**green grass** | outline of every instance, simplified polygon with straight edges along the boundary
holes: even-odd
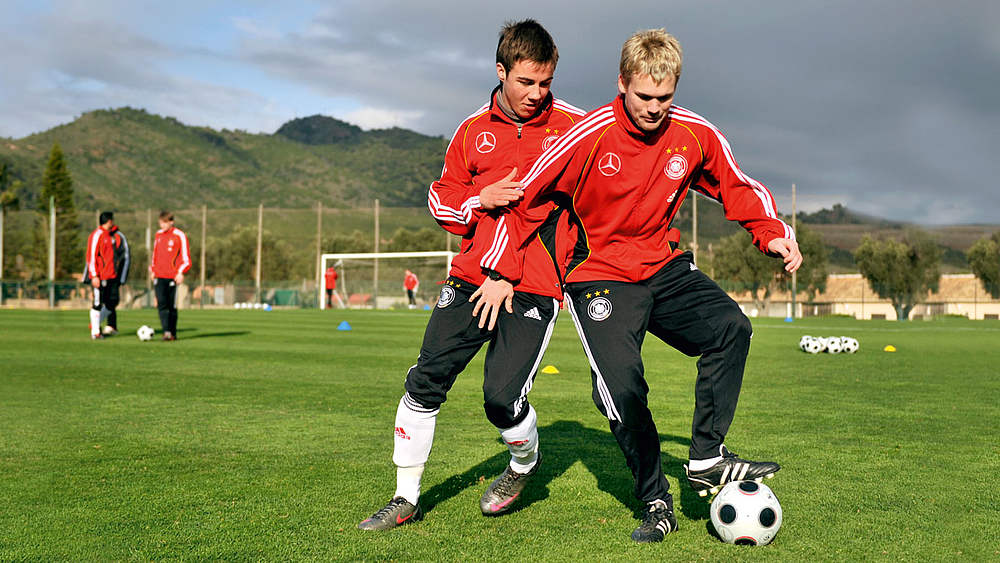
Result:
[[[681,530],[659,545],[634,545],[629,538],[638,508],[621,452],[591,400],[589,370],[570,322],[561,318],[545,362],[558,366],[560,375],[540,375],[530,397],[538,412],[545,464],[513,515],[486,519],[479,514],[478,497],[509,457],[481,410],[481,355],[458,380],[439,416],[435,446],[424,479],[425,520],[387,533],[361,533],[354,525],[387,501],[393,492],[392,424],[405,372],[417,356],[427,312],[181,311],[178,343],[140,343],[132,334],[139,324],[157,325],[154,311],[122,311],[124,336],[98,343],[87,340],[85,311],[41,312],[2,310],[0,320],[0,560],[180,559],[449,560],[837,560],[992,560],[1000,559],[997,422],[1000,417],[1000,324],[949,319],[905,324],[830,318],[787,323],[758,318],[739,409],[726,445],[747,457],[779,460],[784,469],[769,483],[782,501],[785,521],[774,545],[748,549],[721,544],[707,533],[708,505],[681,482],[689,435],[695,363],[649,336],[645,355],[652,409],[661,434],[664,468],[674,493]],[[800,335],[855,335],[862,344],[858,355],[807,356],[796,349]],[[343,319],[354,327],[350,332],[334,330]],[[880,351],[892,343],[898,353]]]

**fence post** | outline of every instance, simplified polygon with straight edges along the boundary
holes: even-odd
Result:
[[[147,209],[146,217],[147,223],[145,234],[145,242],[147,251],[148,261],[145,274],[147,292],[145,298],[145,307],[148,308],[152,306],[152,269],[153,252],[152,241],[151,218],[151,210]]]
[[[795,311],[797,287],[797,272],[792,272],[791,283],[791,301],[792,311],[790,318],[795,318]],[[792,228],[793,234],[797,228],[796,219],[796,186],[793,182],[792,187]]]
[[[258,227],[256,251],[255,285],[255,303],[261,303],[261,274],[262,244],[263,203],[260,203],[258,210]]]
[[[379,254],[379,241],[380,237],[379,220],[379,199],[374,199],[374,252]],[[373,309],[377,309],[378,288],[379,270],[379,261],[376,255],[374,259],[373,301]]]
[[[322,258],[322,201],[317,201],[317,231],[316,254],[316,274],[315,279],[317,295],[317,299],[318,308],[322,310],[325,308],[325,299],[323,283]]]
[[[7,210],[0,205],[0,306],[3,306],[4,291],[3,293],[4,285],[4,222],[6,211]]]
[[[206,289],[205,285],[206,281],[206,240],[207,218],[207,209],[204,204],[202,207],[202,225],[201,240],[200,263],[200,308],[204,308],[205,293]]]
[[[697,207],[698,193],[692,190],[690,193],[692,194],[692,258],[695,264],[697,264],[698,242],[698,212]]]
[[[54,280],[55,271],[56,233],[56,213],[54,201],[54,196],[50,196],[50,200],[49,205],[50,209],[49,228],[50,239],[49,244],[48,269],[49,293],[49,307],[54,309],[55,303]]]

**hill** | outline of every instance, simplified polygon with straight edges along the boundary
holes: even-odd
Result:
[[[12,178],[25,182],[20,197],[23,207],[34,208],[46,157],[54,141],[62,144],[74,182],[78,209],[113,207],[120,210],[153,208],[234,207],[252,207],[261,203],[270,207],[310,207],[320,200],[327,206],[368,205],[376,197],[386,206],[424,206],[427,181],[440,173],[446,140],[400,129],[368,131],[323,115],[291,120],[272,135],[187,126],[174,119],[127,107],[87,112],[72,122],[22,139],[0,141],[0,162],[10,164]]]
[[[10,165],[10,179],[24,182],[19,195],[22,208],[34,209],[48,152],[55,141],[61,143],[74,180],[77,208],[91,211],[103,208],[138,212],[165,207],[192,210],[204,205],[217,209],[251,209],[260,204],[286,210],[289,227],[274,234],[306,239],[313,228],[307,218],[304,223],[292,210],[310,208],[320,201],[328,208],[370,208],[373,199],[379,198],[383,206],[425,209],[427,183],[440,174],[447,140],[397,128],[368,131],[328,116],[317,115],[290,120],[271,135],[184,125],[174,118],[155,115],[141,109],[123,108],[87,112],[70,123],[20,139],[0,139],[0,162]],[[852,253],[864,235],[899,236],[908,225],[862,214],[838,204],[814,213],[799,213],[797,219],[819,233],[830,250],[831,271],[855,271]],[[969,271],[964,253],[975,241],[999,229],[998,225],[962,225],[927,228],[942,246],[945,271]],[[702,249],[741,228],[725,219],[721,207],[705,200],[699,208],[699,242]],[[673,224],[684,233],[683,245],[691,241],[691,204],[686,201]],[[433,225],[425,211],[416,223],[407,219],[400,226]],[[365,218],[358,227],[367,233],[371,221]]]

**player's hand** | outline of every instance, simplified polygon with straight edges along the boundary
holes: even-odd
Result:
[[[785,270],[790,273],[794,272],[801,266],[803,259],[799,248],[797,242],[791,239],[783,238],[777,238],[770,241],[768,245],[768,250],[773,253],[781,255],[785,264]]]
[[[92,277],[90,281],[91,285],[95,288],[99,288],[100,286],[100,281],[97,277]]]
[[[513,313],[512,302],[514,293],[512,284],[505,280],[494,280],[487,278],[483,283],[470,297],[470,302],[481,297],[474,307],[473,316],[480,316],[478,325],[481,330],[485,325],[489,331],[494,329],[501,304],[503,303],[508,313]],[[487,327],[487,317],[489,318]]]
[[[517,201],[523,197],[523,184],[512,179],[518,174],[516,166],[510,173],[501,180],[487,186],[480,191],[480,203],[484,209],[488,210],[506,206],[515,201]]]
[[[180,285],[183,283],[184,277],[183,273],[178,273],[174,280],[176,284],[176,285]]]

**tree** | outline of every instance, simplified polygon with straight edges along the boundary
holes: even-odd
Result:
[[[49,204],[50,198],[54,198],[56,214],[56,249],[55,274],[57,278],[66,277],[78,267],[82,272],[83,252],[79,235],[80,226],[74,203],[73,182],[59,143],[54,142],[42,180],[42,187],[38,210],[40,216],[36,233],[35,251],[37,260],[43,272],[47,269]]]
[[[435,228],[426,227],[418,229],[410,229],[400,228],[395,231],[387,246],[386,251],[391,252],[423,251],[440,250],[446,245],[445,232]]]
[[[209,239],[206,246],[206,277],[215,280],[253,280],[255,276],[256,262],[257,226],[253,225],[246,225],[238,228],[225,237]],[[291,245],[284,241],[276,239],[271,233],[266,230],[262,233],[261,251],[262,257],[262,267],[261,276],[263,280],[276,281],[284,281],[292,278],[293,252]]]
[[[784,270],[783,260],[762,254],[750,241],[745,233],[737,233],[721,240],[714,248],[712,263],[714,275],[718,278],[734,282],[750,292],[758,310],[766,310],[773,292],[778,289],[791,290],[791,274]],[[819,235],[803,225],[798,225],[796,237],[803,256],[803,263],[797,274],[797,289],[805,291],[813,296],[825,289],[827,274],[827,252]]]
[[[862,274],[879,297],[890,300],[900,321],[906,320],[914,306],[930,291],[936,291],[939,285],[940,275],[940,248],[925,232],[910,228],[904,234],[901,240],[883,239],[877,240],[868,235],[864,237],[854,253],[854,258]]]
[[[967,252],[967,258],[975,276],[981,281],[985,290],[995,299],[1000,299],[1000,231],[996,231],[991,237],[984,237],[976,242]]]

